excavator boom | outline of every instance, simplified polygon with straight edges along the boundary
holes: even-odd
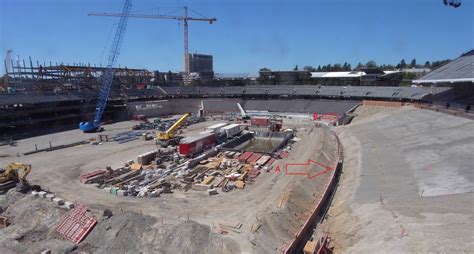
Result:
[[[27,164],[17,163],[11,163],[6,167],[4,171],[0,173],[0,192],[6,191],[11,188],[18,184],[24,185],[25,182],[26,184],[26,178],[31,171],[31,165]]]

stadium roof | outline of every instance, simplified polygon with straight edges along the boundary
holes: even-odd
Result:
[[[368,73],[364,71],[360,70],[361,71],[348,71],[328,72],[311,72],[311,77],[314,78],[357,78],[370,74],[374,74],[372,73]],[[397,73],[401,72],[397,70],[395,71],[380,71],[379,74],[386,75]]]
[[[446,83],[469,82],[474,82],[474,50],[471,50],[458,58],[418,79],[412,82],[416,84],[425,83]]]
[[[311,77],[314,78],[344,78],[359,77],[365,75],[365,72],[355,71],[344,71],[342,72],[311,72]]]
[[[214,75],[216,79],[254,79],[259,77],[259,74],[257,73],[215,73],[215,75]]]

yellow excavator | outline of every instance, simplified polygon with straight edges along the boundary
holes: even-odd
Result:
[[[156,139],[156,143],[162,146],[162,147],[166,147],[169,145],[175,145],[179,142],[179,138],[175,135],[178,129],[185,120],[191,115],[190,113],[186,113],[180,118],[170,127],[164,132],[160,132],[157,136]]]
[[[11,163],[4,169],[0,169],[0,194],[7,192],[10,189],[16,186],[16,191],[23,192],[29,190],[29,185],[26,178],[31,171],[32,166],[28,164],[18,163]]]

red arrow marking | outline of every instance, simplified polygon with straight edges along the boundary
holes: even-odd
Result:
[[[279,166],[277,165],[275,169],[275,173],[279,173],[281,171]]]
[[[306,176],[310,179],[314,178],[320,175],[328,172],[332,170],[334,170],[334,168],[323,164],[317,161],[310,159],[305,163],[287,163],[285,169],[286,176],[287,175],[302,175]],[[315,164],[318,166],[323,168],[325,170],[315,173],[317,174],[311,175],[310,171],[309,167],[311,163]],[[288,172],[289,165],[290,166],[302,166],[307,170],[303,170],[298,172]]]

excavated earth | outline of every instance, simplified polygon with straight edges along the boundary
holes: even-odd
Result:
[[[21,153],[31,150],[35,144],[44,145],[52,140],[55,145],[75,142],[96,136],[75,131],[64,132],[18,141],[17,147],[0,147],[0,153],[9,155],[0,159],[0,165],[16,162],[29,163],[34,167],[28,179],[34,184],[38,184],[59,197],[87,205],[98,223],[86,238],[77,246],[61,238],[54,230],[66,211],[56,207],[47,200],[17,193],[13,190],[0,197],[0,206],[6,209],[4,214],[13,219],[13,225],[0,230],[0,253],[36,253],[49,248],[54,253],[216,253],[276,253],[290,242],[308,217],[311,210],[320,198],[329,179],[329,174],[323,174],[311,179],[304,175],[287,175],[284,170],[287,163],[304,163],[312,159],[327,165],[334,161],[336,148],[330,128],[314,128],[314,123],[306,119],[294,119],[284,122],[285,128],[296,128],[298,142],[293,145],[289,156],[276,162],[282,171],[262,172],[253,183],[248,183],[245,189],[210,196],[205,192],[191,190],[187,192],[179,191],[156,198],[139,198],[112,196],[91,186],[81,184],[78,179],[79,175],[106,166],[117,167],[140,154],[155,149],[155,143],[138,140],[122,144],[109,142],[99,146],[85,145],[50,152],[17,157]],[[123,122],[107,126],[105,134],[112,135],[129,129],[134,122]],[[187,127],[184,134],[190,135],[198,132],[215,122],[205,122]],[[219,234],[220,224],[233,225],[242,223],[241,229],[227,230],[227,234]],[[107,219],[102,217],[103,209],[110,209],[114,215]]]

